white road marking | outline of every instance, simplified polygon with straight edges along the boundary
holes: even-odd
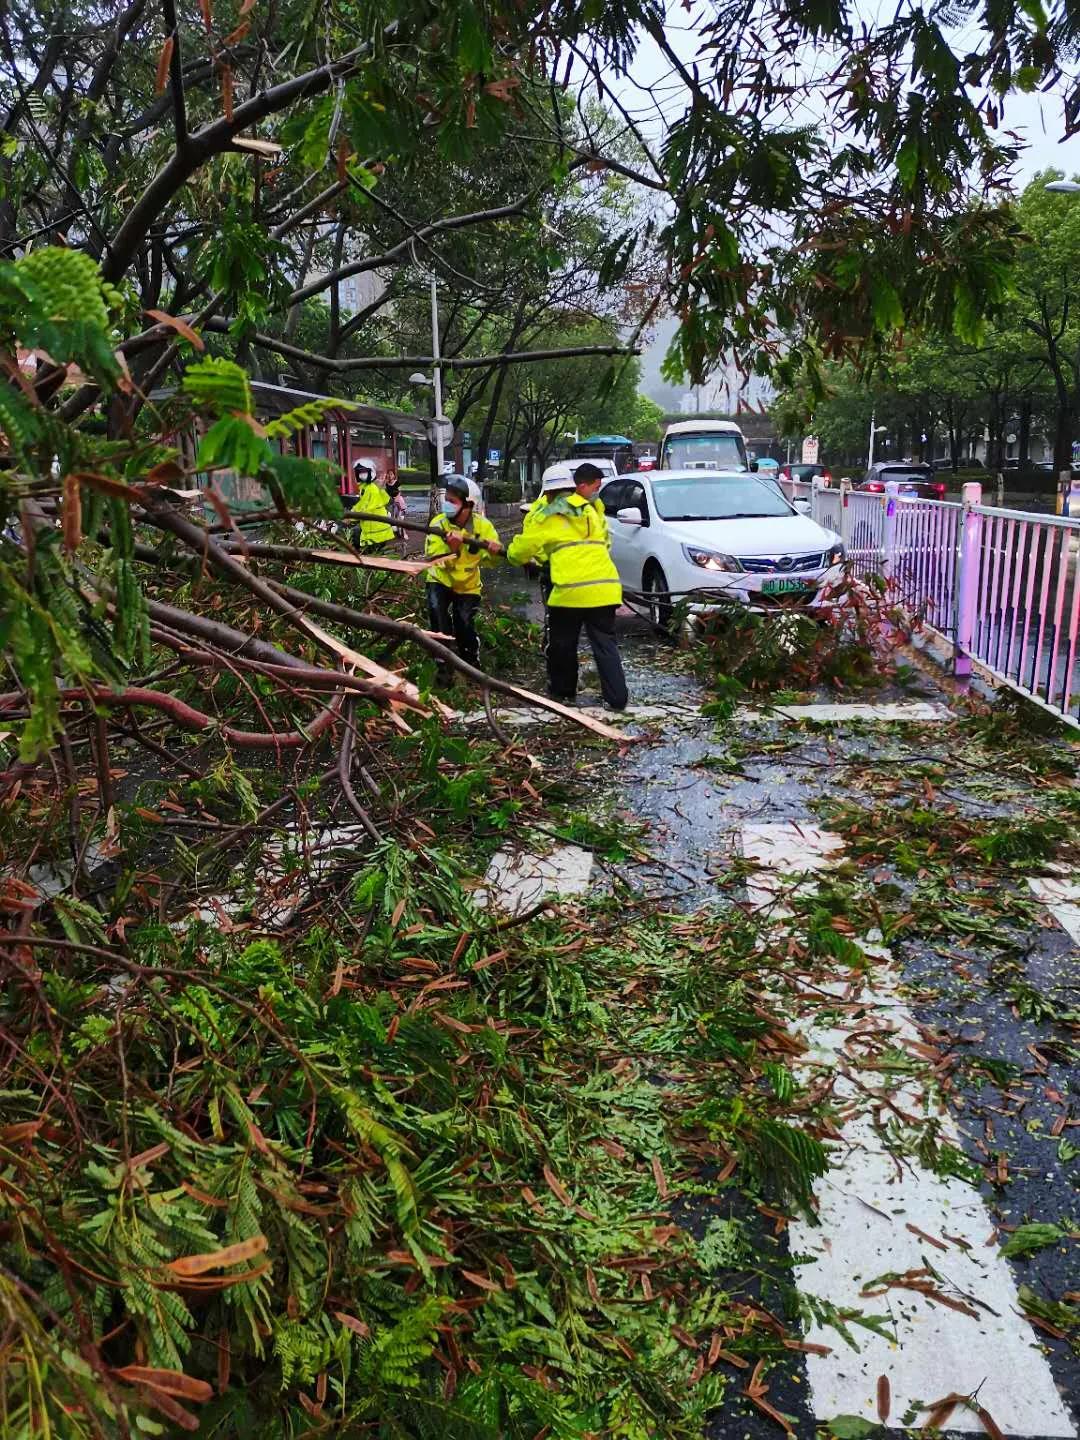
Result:
[[[806,878],[826,867],[839,856],[843,843],[839,837],[809,822],[781,822],[746,823],[740,828],[742,854],[762,868],[747,883],[747,894],[753,909],[771,908],[772,917],[778,920],[790,913],[780,902],[782,895],[794,896],[807,891],[814,883]]]
[[[609,724],[636,723],[659,720],[697,720],[702,717],[699,706],[676,703],[642,703],[629,705],[623,712],[608,711],[602,707],[577,706],[581,713]],[[514,707],[495,711],[501,723],[516,727],[527,727],[557,723],[569,723],[565,718],[551,712],[529,707]],[[486,723],[485,712],[472,712],[460,717],[465,725],[474,726]]]
[[[1080,944],[1080,883],[1063,877],[1047,877],[1030,878],[1028,884],[1034,896],[1044,904],[1057,923],[1068,933],[1075,943]]]
[[[797,1276],[802,1290],[836,1306],[891,1318],[898,1344],[856,1325],[850,1327],[860,1346],[857,1354],[831,1326],[810,1326],[807,1339],[831,1347],[829,1355],[806,1355],[813,1410],[820,1421],[848,1413],[875,1422],[877,1379],[886,1374],[891,1386],[890,1426],[897,1428],[911,1405],[978,1390],[980,1402],[1008,1436],[1075,1437],[1076,1432],[1033,1332],[1023,1317],[1011,1268],[994,1245],[985,1244],[994,1228],[980,1195],[961,1180],[941,1178],[910,1157],[894,1160],[875,1127],[874,1108],[888,1117],[890,1104],[912,1114],[924,1113],[925,1101],[917,1086],[891,1084],[876,1070],[859,1071],[860,1042],[842,1026],[810,1021],[799,1026],[812,1060],[838,1072],[834,1094],[841,1106],[863,1106],[845,1118],[830,1173],[815,1185],[820,1226],[795,1218],[789,1226],[791,1253],[814,1258]],[[841,838],[812,824],[779,823],[744,827],[742,852],[767,870],[750,891],[753,904],[773,905],[787,878],[802,892],[814,882],[805,879],[838,857]],[[920,1036],[883,949],[866,944],[866,952],[882,960],[854,996],[848,996],[846,975],[834,991],[860,1002],[851,1023],[863,1035],[871,1027],[899,1046]],[[880,1276],[918,1270],[930,1265],[941,1278],[929,1282],[976,1312],[976,1316],[955,1311],[910,1290],[890,1287],[877,1297],[863,1295]],[[983,1430],[975,1414],[958,1407],[945,1429],[976,1432]],[[950,1114],[940,1112],[941,1138],[960,1148]],[[949,1246],[945,1254],[907,1228],[911,1224]],[[869,1098],[860,1085],[879,1093]]]
[[[593,853],[573,845],[560,846],[545,856],[504,847],[493,857],[486,872],[484,888],[473,895],[476,903],[482,907],[491,906],[512,915],[519,914],[536,905],[549,894],[571,895],[584,893],[589,887],[593,865]]]
[[[882,723],[926,723],[951,721],[956,718],[947,707],[936,702],[911,701],[874,704],[857,702],[787,705],[765,708],[742,706],[735,711],[735,723],[761,723],[778,718],[794,721],[802,720],[836,724],[863,722]],[[644,702],[630,705],[622,712],[609,712],[600,707],[580,707],[583,713],[610,723],[644,723],[656,721],[699,721],[702,717],[700,705],[683,702]],[[516,707],[497,710],[500,720],[510,726],[527,727],[565,722],[562,717],[540,709]],[[464,724],[471,726],[486,723],[484,712],[472,712],[461,717]]]
[[[737,719],[751,723],[769,720],[777,716],[796,721],[802,720],[838,724],[858,722],[893,723],[922,723],[950,721],[956,718],[947,707],[938,703],[912,701],[874,704],[858,702],[848,703],[818,703],[798,705],[782,705],[765,709],[741,707],[737,713]]]

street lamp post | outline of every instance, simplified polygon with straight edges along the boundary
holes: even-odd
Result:
[[[409,375],[409,383],[415,386],[429,388],[431,392],[430,417],[426,428],[429,448],[429,518],[434,515],[439,499],[439,493],[443,472],[443,455],[448,429],[452,440],[453,429],[452,423],[440,413],[441,408],[438,390],[437,370],[431,379],[419,371]]]
[[[884,425],[875,425],[876,412],[872,411],[869,433],[868,459],[867,466],[868,471],[873,468],[874,459],[875,439],[876,435],[885,432],[888,428]]]
[[[434,416],[436,423],[436,454],[438,474],[442,476],[444,469],[444,450],[442,434],[442,427],[438,422],[443,418],[443,406],[440,341],[438,315],[437,282],[433,274],[430,281],[432,340]]]

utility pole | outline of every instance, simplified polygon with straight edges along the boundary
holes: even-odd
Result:
[[[444,462],[445,458],[442,428],[438,423],[443,418],[443,406],[440,341],[438,315],[437,282],[433,273],[430,280],[432,338],[434,415],[436,420],[436,450],[437,472],[440,479],[444,471]]]

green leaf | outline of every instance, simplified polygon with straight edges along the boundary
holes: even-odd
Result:
[[[829,1434],[837,1440],[864,1440],[878,1431],[881,1426],[858,1416],[844,1414],[827,1421],[825,1427]]]
[[[1010,1259],[1027,1258],[1041,1250],[1055,1246],[1064,1238],[1064,1232],[1056,1225],[1051,1223],[1033,1222],[1018,1227],[1001,1250],[1001,1254]]]
[[[202,469],[232,469],[245,476],[256,476],[264,464],[272,464],[271,451],[268,442],[254,432],[247,420],[234,416],[223,416],[202,437],[196,459],[196,467]]]
[[[189,365],[184,375],[181,388],[197,406],[217,414],[237,412],[250,415],[253,409],[253,401],[249,377],[245,371],[233,361],[218,357],[208,357]]]
[[[286,455],[272,455],[266,465],[288,506],[302,515],[336,520],[343,514],[343,508],[339,487],[340,469],[330,462],[309,460]]]

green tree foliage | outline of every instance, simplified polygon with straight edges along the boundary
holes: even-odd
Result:
[[[465,272],[545,264],[547,196],[574,175],[586,195],[606,186],[623,218],[592,255],[600,286],[625,285],[659,245],[666,266],[651,284],[682,321],[669,366],[698,380],[718,356],[735,347],[760,369],[773,363],[769,319],[786,334],[801,320],[839,351],[927,323],[973,341],[982,316],[1002,304],[1019,232],[1012,216],[992,203],[955,207],[975,168],[992,195],[1013,153],[1000,123],[1010,90],[1062,82],[1056,59],[1074,40],[1068,9],[1008,7],[979,12],[960,42],[948,10],[912,10],[865,28],[848,5],[805,8],[771,0],[751,34],[735,6],[702,23],[692,69],[671,48],[653,1],[539,10],[456,0],[434,18],[425,2],[337,9],[318,24],[309,7],[247,8],[232,1],[176,10],[131,0],[107,27],[82,0],[7,11],[2,36],[7,63],[0,85],[7,140],[0,162],[0,239],[16,249],[56,232],[103,263],[106,281],[129,286],[125,330],[137,330],[140,309],[164,307],[222,325],[251,345],[306,298],[334,290],[334,281],[365,267],[392,271],[416,259],[454,264],[448,238],[476,228],[457,207],[471,196],[487,230],[507,223],[522,245],[497,244],[488,268],[482,241],[463,240]],[[685,110],[664,99],[671,122],[659,146],[620,108],[599,116],[587,95],[575,111],[549,80],[576,46],[598,87],[610,68],[624,69],[642,43],[658,46],[687,95]],[[835,47],[835,85],[815,126],[790,121],[807,80],[797,57],[806,43]],[[141,341],[139,368],[152,369],[164,352]],[[337,323],[331,350],[348,338]]]
[[[1036,177],[1025,189],[1016,211],[1024,230],[1007,301],[995,319],[984,326],[977,343],[927,330],[906,334],[901,345],[880,355],[871,368],[836,363],[820,374],[810,368],[790,380],[774,411],[785,433],[799,434],[811,424],[837,462],[864,456],[872,410],[898,449],[920,458],[943,448],[956,466],[970,442],[989,434],[988,464],[1002,469],[1007,431],[1014,427],[1022,465],[1026,463],[1034,427],[1042,429],[1054,451],[1054,470],[1069,469],[1080,395],[1080,215],[1070,196],[1047,191],[1046,184],[1059,174],[1050,170]]]

